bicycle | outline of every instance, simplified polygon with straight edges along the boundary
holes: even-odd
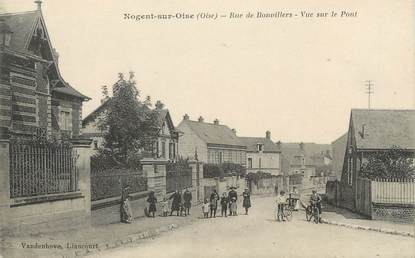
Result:
[[[282,217],[284,220],[284,217],[287,221],[291,221],[292,219],[292,212],[293,210],[289,204],[287,203],[288,204],[284,204],[284,208],[282,213]],[[276,215],[276,220],[278,220],[278,208],[277,206]]]
[[[313,218],[315,219],[313,220],[317,225],[320,222],[321,218],[320,219],[320,214],[319,210],[317,206],[317,204],[313,203],[311,205],[307,206],[305,210],[306,212],[306,217],[307,221],[311,221],[312,217]]]

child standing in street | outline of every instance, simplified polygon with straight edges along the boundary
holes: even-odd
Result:
[[[162,210],[163,214],[163,218],[164,217],[168,216],[169,210],[169,204],[167,198],[165,197],[161,203]]]
[[[280,191],[280,193],[277,197],[276,204],[277,202],[277,208],[276,217],[277,221],[285,221],[284,214],[284,207],[287,202],[287,197],[286,199],[285,193],[284,191]]]
[[[208,218],[210,209],[210,204],[208,199],[206,198],[203,205],[202,204],[202,209],[204,217],[204,218]]]

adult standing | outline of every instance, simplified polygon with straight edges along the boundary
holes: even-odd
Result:
[[[152,190],[149,194],[148,199],[147,197],[147,201],[149,204],[149,214],[152,214],[153,219],[155,217],[155,213],[157,209],[156,210],[157,197],[156,199],[155,194]]]
[[[177,190],[168,198],[171,199],[172,199],[171,211],[170,216],[172,216],[173,211],[175,211],[177,212],[177,216],[179,216],[181,200],[181,196],[178,190]]]
[[[123,222],[127,222],[128,218],[128,212],[126,208],[128,205],[126,207],[125,203],[128,198],[129,194],[129,186],[127,185],[122,188],[121,198],[120,209],[120,221]]]
[[[237,197],[237,193],[234,189],[236,188],[234,187],[229,188],[231,189],[228,194],[228,197],[230,201],[229,204],[230,216],[233,215],[232,212],[231,206],[233,203],[235,207],[236,205]],[[235,210],[237,208],[236,206]]]
[[[210,196],[210,215],[211,219],[213,214],[213,217],[216,217],[217,206],[218,204],[219,196],[216,190],[213,190],[213,191]]]
[[[245,213],[246,211],[245,215],[248,215],[248,209],[251,207],[250,194],[248,190],[249,189],[245,189],[242,196],[243,196],[243,206],[245,209]]]
[[[220,202],[221,204],[221,213],[222,217],[227,217],[227,212],[229,201],[229,199],[226,192],[224,192]]]
[[[192,198],[192,193],[188,190],[190,189],[186,188],[184,193],[183,196],[185,212],[185,215],[190,215],[191,202]]]

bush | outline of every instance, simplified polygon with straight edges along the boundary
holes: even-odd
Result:
[[[246,173],[246,170],[242,165],[233,163],[223,163],[221,164],[204,164],[203,168],[203,172],[204,178],[212,178],[217,177],[222,178],[226,176],[237,176],[244,177]]]
[[[246,177],[250,182],[254,182],[257,185],[260,180],[261,179],[270,178],[273,176],[269,173],[260,171],[255,172],[257,173],[252,172],[248,173]]]

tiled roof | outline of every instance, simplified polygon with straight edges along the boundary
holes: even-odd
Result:
[[[271,140],[264,137],[239,137],[240,140],[244,143],[247,148],[247,151],[253,152],[257,152],[258,150],[257,144],[262,144],[263,146],[263,151],[266,152],[281,152],[281,151]]]
[[[362,149],[388,149],[393,146],[397,146],[404,149],[415,149],[415,110],[377,110],[357,109],[352,109],[351,114],[351,119],[354,127],[356,144],[357,148]]]
[[[210,123],[201,122],[188,120],[182,120],[179,126],[179,129],[181,124],[185,124],[189,126],[193,132],[197,135],[204,141],[209,144],[228,145],[241,147],[246,148],[244,143],[240,140],[230,128],[224,125],[217,125]]]
[[[0,19],[3,19],[12,32],[12,35],[9,48],[17,52],[33,56],[27,49],[29,42],[31,36],[36,24],[36,21],[43,16],[40,11],[28,11],[30,12],[10,13],[0,14]],[[61,76],[58,68],[55,62],[55,67],[57,75],[62,83],[62,87],[53,87],[52,90],[53,91],[68,95],[73,96],[80,98],[84,100],[89,100],[90,98],[84,95],[65,82]]]
[[[37,19],[40,15],[40,12],[36,11],[31,11],[29,12],[0,14],[0,18],[5,20],[6,24],[10,27],[13,33],[12,38],[10,44],[10,48],[20,52],[27,53],[26,46],[28,43],[29,38],[34,28],[34,24]]]

